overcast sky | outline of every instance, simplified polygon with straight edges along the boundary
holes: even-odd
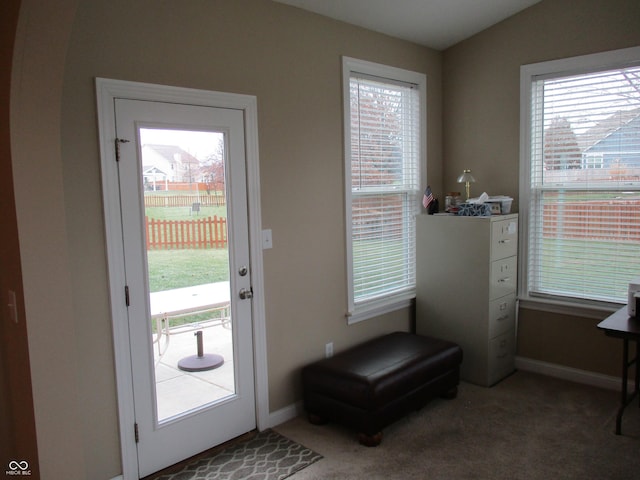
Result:
[[[141,141],[142,145],[149,144],[178,146],[195,157],[199,160],[204,160],[209,156],[217,152],[219,140],[223,134],[218,132],[187,131],[185,130],[171,130],[143,128],[140,131]]]

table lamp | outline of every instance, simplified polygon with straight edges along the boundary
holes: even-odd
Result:
[[[458,177],[457,182],[459,183],[463,183],[465,184],[466,196],[466,200],[468,201],[470,197],[470,183],[475,183],[475,179],[471,174],[471,170],[465,169],[462,174]]]

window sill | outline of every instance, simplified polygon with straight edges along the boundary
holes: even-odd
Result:
[[[580,317],[595,319],[600,320],[621,308],[624,305],[602,302],[598,302],[590,303],[586,302],[582,303],[557,300],[548,298],[522,297],[519,300],[519,308]]]
[[[375,317],[398,310],[411,307],[413,304],[413,300],[415,297],[415,293],[411,293],[407,293],[401,296],[397,296],[390,299],[386,298],[383,300],[375,301],[359,306],[346,315],[348,326]]]

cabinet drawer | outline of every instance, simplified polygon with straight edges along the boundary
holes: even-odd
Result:
[[[495,338],[489,342],[489,353],[488,357],[489,363],[489,384],[492,385],[514,371],[515,367],[515,330],[510,331]]]
[[[489,338],[491,339],[508,331],[515,327],[515,311],[516,297],[514,294],[494,300],[489,303]]]
[[[495,261],[491,263],[490,280],[490,299],[496,299],[507,295],[516,291],[517,281],[517,257],[511,257]]]
[[[516,255],[517,253],[517,244],[518,224],[517,219],[513,218],[500,221],[496,221],[492,223],[491,240],[491,260],[496,260]]]

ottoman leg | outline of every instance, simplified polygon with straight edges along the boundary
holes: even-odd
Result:
[[[312,413],[308,413],[308,420],[311,424],[316,425],[323,425],[328,423],[328,420],[318,415]]]
[[[445,399],[454,399],[457,397],[458,387],[456,386],[449,390],[442,393],[440,396]]]
[[[383,435],[381,431],[371,435],[363,433],[359,433],[359,442],[363,445],[369,447],[376,447],[381,443]]]

